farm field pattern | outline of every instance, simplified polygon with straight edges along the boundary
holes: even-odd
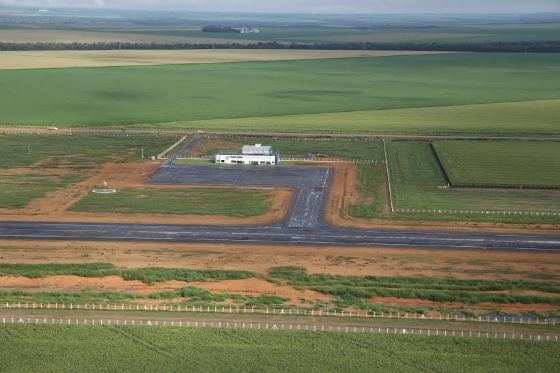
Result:
[[[258,117],[279,118],[281,125],[273,127],[277,131],[298,131],[297,119],[293,128],[281,118],[288,115],[359,112],[371,111],[373,118],[391,109],[434,108],[473,104],[493,104],[560,99],[560,63],[557,55],[547,54],[512,55],[508,54],[476,54],[462,53],[424,56],[403,56],[333,60],[271,62],[200,65],[170,65],[164,66],[0,71],[0,79],[12,89],[2,91],[2,122],[6,125],[20,124],[90,126],[149,125],[170,126],[189,127],[188,122]],[[535,113],[543,118],[532,124],[533,133],[557,133],[557,128],[547,120],[551,109],[547,106]],[[406,129],[413,131],[436,132],[441,124],[427,124],[420,114],[417,125],[407,124],[397,126],[397,132]],[[511,129],[489,122],[489,117],[487,122],[476,126],[485,132],[506,133],[522,130],[519,126]],[[450,131],[470,132],[470,123],[455,123],[452,114],[443,129]],[[321,125],[320,130],[345,131],[345,127],[334,116],[329,126]],[[370,127],[361,125],[361,129],[392,131],[390,122],[382,126],[374,122]],[[244,126],[241,119],[231,130]],[[30,100],[35,102],[31,111],[27,105]]]
[[[544,372],[553,371],[559,358],[556,344],[543,342],[539,344],[527,342],[474,339],[444,339],[440,337],[349,335],[338,333],[283,332],[275,331],[251,331],[134,327],[22,326],[6,326],[0,331],[0,335],[7,345],[0,353],[0,367],[2,371],[11,372],[44,370],[51,371],[108,371],[184,370],[205,372],[210,371],[248,371],[252,372],[269,371],[327,371],[357,372],[397,370],[404,372],[415,372],[418,368],[460,372],[485,372],[490,365],[497,372],[509,372],[516,369]]]

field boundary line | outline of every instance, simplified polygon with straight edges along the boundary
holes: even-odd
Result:
[[[560,325],[560,318],[547,318],[500,316],[488,316],[468,317],[463,315],[427,316],[423,314],[413,313],[356,311],[328,311],[294,308],[268,308],[220,306],[206,306],[152,305],[104,303],[99,304],[91,303],[80,304],[68,303],[13,303],[5,302],[0,304],[0,309],[14,309],[63,310],[110,311],[168,312],[191,313],[228,314],[253,314],[277,316],[304,316],[373,319],[394,319],[463,322],[490,323],[537,325],[553,326]]]
[[[250,321],[240,322],[164,320],[84,318],[10,317],[3,317],[1,321],[3,325],[50,325],[65,326],[132,327],[164,327],[187,328],[202,328],[246,330],[292,331],[307,332],[329,332],[363,334],[408,335],[439,337],[453,337],[511,340],[522,340],[538,342],[560,342],[559,334],[518,333],[510,332],[485,332],[471,329],[453,330],[434,328],[385,327],[349,326],[336,326],[321,324],[312,324],[269,322],[254,322]]]
[[[84,135],[115,136],[126,136],[130,135],[147,136],[151,135],[160,136],[179,136],[200,134],[206,137],[214,136],[219,137],[242,137],[251,138],[264,137],[268,138],[323,139],[372,139],[433,140],[476,140],[487,141],[492,140],[501,141],[516,140],[533,141],[560,142],[560,134],[544,134],[540,136],[518,135],[502,135],[490,134],[486,136],[482,135],[443,133],[426,134],[368,133],[362,133],[358,132],[351,134],[325,132],[321,133],[305,132],[250,132],[234,131],[230,132],[206,131],[186,127],[182,129],[163,128],[159,129],[137,127],[133,128],[113,127],[63,127],[59,128],[52,126],[31,126],[9,123],[0,123],[0,133],[7,134],[23,134]]]
[[[385,160],[385,165],[387,178],[388,190],[390,205],[391,212],[394,213],[395,211],[393,200],[392,186],[390,173],[389,164],[388,154],[385,140],[383,137],[382,141],[384,150]]]
[[[445,167],[441,159],[433,142],[429,142],[429,146],[438,166],[439,170],[439,171],[443,177],[446,184],[445,188],[446,187],[448,187],[452,186],[451,181],[451,180]]]

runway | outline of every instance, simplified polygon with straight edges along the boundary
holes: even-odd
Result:
[[[462,233],[439,231],[426,231],[375,229],[350,229],[330,226],[322,219],[333,171],[325,167],[270,167],[266,168],[195,166],[177,166],[171,162],[163,165],[147,182],[158,184],[187,184],[245,186],[286,186],[295,189],[294,201],[285,220],[273,226],[196,226],[137,224],[112,224],[13,222],[0,222],[0,238],[6,239],[85,240],[169,242],[202,242],[309,245],[325,245],[346,246],[350,245],[468,249],[544,251],[560,252],[560,233],[547,235],[479,233]]]
[[[0,224],[0,238],[13,239],[87,240],[169,242],[204,242],[274,244],[354,246],[381,246],[435,248],[506,250],[545,251],[560,252],[560,235],[504,235],[488,233],[463,233],[378,230],[340,229],[323,226],[314,230],[291,229],[283,225],[263,227],[231,227],[162,225],[118,224],[45,223],[5,222]]]

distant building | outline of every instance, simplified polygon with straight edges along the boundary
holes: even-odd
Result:
[[[277,165],[279,162],[279,158],[277,154],[275,154],[270,146],[264,146],[261,144],[257,144],[253,145],[243,145],[241,154],[217,154],[215,157],[215,163],[220,164],[257,165]]]
[[[253,27],[242,27],[236,30],[239,30],[239,33],[244,34],[259,33],[261,32],[260,29]]]
[[[248,26],[242,27],[235,27],[220,25],[208,25],[203,27],[202,28],[202,32],[215,33],[235,33],[244,34],[259,33],[262,31],[258,28]]]

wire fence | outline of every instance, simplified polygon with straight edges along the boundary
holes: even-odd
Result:
[[[560,318],[542,318],[498,315],[488,316],[445,315],[433,316],[428,316],[424,314],[391,312],[359,311],[333,311],[293,308],[267,308],[223,306],[170,305],[130,304],[101,303],[97,304],[91,303],[82,304],[64,303],[0,303],[0,309],[16,309],[65,310],[112,311],[133,311],[156,312],[236,314],[252,314],[286,316],[338,317],[343,318],[366,318],[443,321],[515,324],[556,326],[560,324]]]
[[[415,214],[431,214],[454,215],[458,214],[463,215],[502,215],[513,216],[517,215],[526,216],[560,216],[560,211],[524,211],[502,210],[477,210],[433,209],[400,208],[398,208],[394,211],[398,213]]]
[[[230,329],[253,330],[288,331],[328,332],[349,333],[429,336],[483,338],[488,339],[521,340],[544,342],[558,342],[560,337],[557,335],[533,333],[529,332],[524,333],[514,332],[488,332],[476,330],[455,330],[426,328],[350,326],[337,326],[321,324],[284,323],[270,322],[249,322],[197,321],[175,320],[120,319],[86,318],[53,318],[13,317],[9,318],[3,317],[0,322],[4,325],[15,325],[19,324],[34,325],[87,326],[117,326],[172,327]]]

